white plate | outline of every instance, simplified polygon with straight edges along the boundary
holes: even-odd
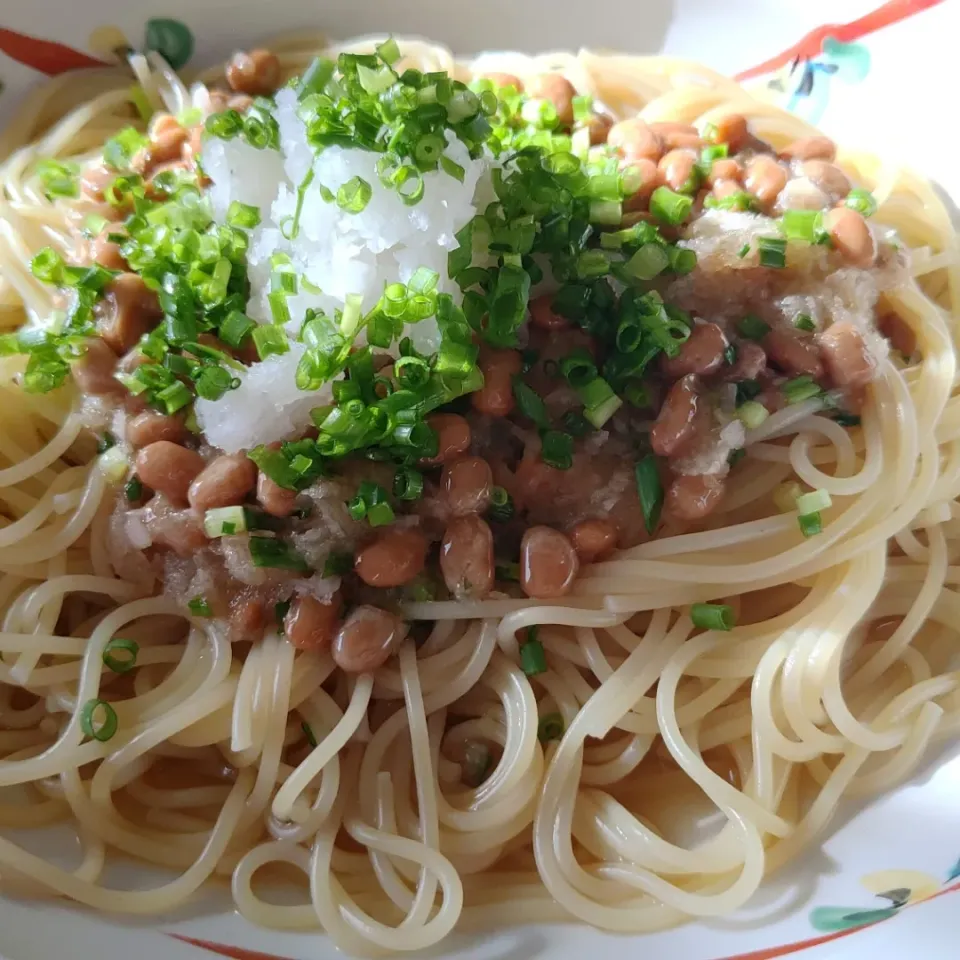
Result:
[[[879,0],[725,0],[614,0],[581,6],[565,0],[486,0],[471,9],[443,0],[382,4],[374,0],[335,0],[316,10],[298,0],[168,0],[152,16],[118,0],[89,0],[64,6],[63,0],[9,1],[0,18],[0,125],[23,93],[40,79],[36,64],[51,72],[85,57],[102,57],[121,32],[135,48],[161,35],[194,63],[213,62],[253,40],[307,26],[338,38],[375,31],[428,35],[463,53],[507,47],[536,51],[582,45],[635,52],[658,52],[697,59],[732,75],[774,61],[749,82],[840,139],[913,163],[960,198],[954,108],[943,109],[955,90],[953,66],[960,4],[926,0],[894,0],[875,11]],[[480,938],[455,937],[429,955],[467,960],[509,960],[541,956],[569,960],[604,949],[616,956],[703,960],[760,960],[800,953],[843,960],[913,956],[934,960],[956,957],[960,893],[960,757],[947,752],[899,790],[862,810],[849,807],[830,838],[783,874],[770,880],[746,911],[712,924],[697,924],[642,938],[618,938],[581,927],[535,927],[502,931]],[[339,955],[323,936],[279,933],[255,928],[231,911],[224,891],[199,894],[192,908],[162,922],[120,920],[50,903],[0,901],[0,954],[8,960],[51,960],[66,956],[110,960],[202,960],[202,945],[221,955],[251,960],[275,957],[322,960]],[[112,872],[108,883],[135,888],[154,883],[157,875],[129,865]],[[39,47],[28,38],[59,42],[73,52]]]

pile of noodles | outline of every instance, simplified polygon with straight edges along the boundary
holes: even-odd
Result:
[[[894,228],[911,255],[913,282],[884,293],[884,309],[896,311],[917,335],[917,356],[907,368],[886,360],[870,390],[859,429],[849,430],[809,409],[767,422],[705,531],[664,536],[587,568],[562,603],[507,599],[412,604],[407,615],[436,623],[425,644],[405,646],[374,675],[336,676],[330,656],[299,652],[271,631],[259,643],[230,645],[217,622],[194,620],[162,595],[145,597],[110,564],[105,537],[113,491],[95,463],[72,390],[28,395],[18,387],[21,358],[0,358],[0,827],[0,892],[33,896],[60,895],[102,911],[152,915],[173,911],[211,878],[229,879],[237,908],[254,923],[283,929],[323,930],[347,952],[385,954],[435,945],[455,927],[573,918],[611,931],[645,931],[735,910],[777,869],[821,838],[842,801],[887,791],[910,774],[927,751],[960,732],[960,399],[955,392],[960,260],[948,213],[928,183],[907,170],[840,149],[838,163],[880,203],[874,222]],[[52,292],[30,276],[29,259],[41,247],[73,248],[65,209],[46,200],[30,172],[38,157],[90,157],[129,117],[130,72],[118,68],[59,77],[29,97],[0,143],[0,327],[6,331],[53,309]],[[520,75],[558,69],[618,115],[703,124],[730,112],[746,114],[755,133],[779,147],[812,129],[702,66],[674,60],[583,53],[541,56],[496,55],[482,65]],[[793,515],[780,515],[771,494],[790,478],[830,492],[821,535],[803,539]],[[56,823],[75,826],[83,857],[54,863],[25,850],[8,836]],[[120,855],[164,867],[174,879],[134,892],[104,886],[106,867]],[[134,60],[149,95],[175,111],[187,90],[161,61]],[[119,730],[107,743],[83,738],[78,706],[100,695],[114,704]],[[739,624],[731,633],[695,632],[685,609],[707,599],[732,604]],[[550,669],[530,680],[519,667],[517,631],[538,623]],[[497,764],[479,788],[461,782],[464,748],[477,740],[496,745]],[[410,64],[467,76],[471,69],[438,46],[402,44]],[[318,36],[269,43],[290,73],[301,70],[326,43]],[[104,645],[119,633],[141,645],[135,669],[118,677],[101,662]],[[277,905],[269,894],[271,874],[298,877],[299,905]],[[562,741],[541,745],[537,717],[556,710],[565,718]]]

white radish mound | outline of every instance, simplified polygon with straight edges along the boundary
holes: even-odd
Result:
[[[297,101],[294,91],[287,89],[278,92],[276,115],[280,129],[281,151],[257,150],[241,140],[210,140],[203,149],[203,168],[212,181],[208,194],[216,220],[224,223],[231,202],[238,201],[259,208],[262,223],[251,232],[248,259],[251,294],[246,312],[261,324],[273,322],[268,300],[273,254],[287,254],[299,278],[298,293],[286,299],[291,317],[287,332],[296,337],[308,308],[331,313],[342,306],[347,295],[360,294],[364,313],[373,307],[388,283],[405,282],[422,266],[439,273],[438,289],[461,300],[458,287],[447,277],[447,255],[458,245],[454,235],[494,198],[490,175],[494,162],[488,155],[473,161],[464,145],[448,132],[446,155],[464,169],[463,183],[441,170],[424,173],[424,194],[419,203],[408,207],[394,190],[382,186],[376,171],[377,153],[331,146],[317,156],[307,142],[305,126],[296,113]],[[198,423],[211,444],[230,453],[295,435],[310,424],[309,411],[330,401],[329,386],[308,394],[298,390],[293,377],[303,348],[292,341],[290,353],[251,366],[241,377],[241,386],[217,401],[196,401]],[[362,213],[349,214],[321,197],[321,185],[333,192],[356,175],[372,186],[372,197]],[[420,351],[433,352],[440,342],[436,322],[432,319],[408,326],[405,332]],[[312,166],[314,177],[304,193],[296,238],[287,240],[280,227],[296,214],[299,187]]]

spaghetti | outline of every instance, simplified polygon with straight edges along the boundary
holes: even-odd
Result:
[[[788,406],[747,431],[747,451],[720,506],[699,525],[669,524],[661,534],[585,567],[563,598],[494,597],[407,601],[404,616],[431,627],[424,641],[400,640],[397,655],[372,672],[343,673],[328,652],[299,651],[273,628],[255,643],[232,643],[220,619],[191,616],[168,594],[145,595],[136,569],[115,568],[111,551],[112,478],[98,466],[75,391],[24,392],[21,357],[0,359],[0,571],[0,825],[19,829],[74,824],[84,853],[78,864],[54,863],[0,837],[0,886],[9,893],[62,896],[104,912],[157,915],[176,909],[211,878],[229,879],[237,909],[254,923],[287,930],[323,930],[345,951],[372,956],[428,948],[457,928],[571,918],[616,932],[640,932],[729,913],[745,903],[765,878],[821,838],[842,800],[888,790],[907,776],[931,747],[960,731],[958,549],[960,535],[960,407],[954,395],[960,255],[947,212],[926,180],[866,155],[841,153],[837,163],[878,201],[876,219],[909,248],[909,277],[883,291],[884,304],[917,338],[911,359],[884,358],[866,395],[859,429],[844,429],[817,402]],[[3,139],[0,212],[0,320],[7,332],[56,309],[55,292],[31,275],[30,261],[43,247],[71,250],[74,230],[65,205],[47,200],[31,171],[38,158],[94,158],[107,138],[129,122],[127,78],[121,71],[86,71],[56,79],[27,102]],[[461,78],[495,69],[524,78],[557,71],[619,118],[708,126],[735,112],[776,148],[817,132],[702,66],[667,59],[604,55],[492,56],[460,65],[440,46],[403,44],[406,62]],[[800,482],[827,495],[821,533],[808,538],[777,504],[785,485]],[[101,882],[108,862],[116,855],[138,858],[175,876],[147,890],[119,891]],[[186,88],[160,64],[134,63],[147,96],[179,113]],[[285,74],[301,73],[324,42],[303,37],[274,43]],[[293,869],[302,899],[296,906],[271,903],[256,878]],[[694,626],[692,604],[728,604],[738,623],[732,632]],[[522,668],[521,645],[536,628],[547,668],[529,677]],[[101,739],[107,720],[83,707],[105,701],[117,732]],[[560,740],[541,738],[547,717]],[[198,78],[214,84],[222,69]]]

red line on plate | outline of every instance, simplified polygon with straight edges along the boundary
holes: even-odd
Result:
[[[56,42],[33,37],[0,27],[0,51],[17,61],[50,76],[54,76],[74,69],[107,66],[104,62],[72,48]]]
[[[166,934],[180,941],[234,960],[290,960],[279,956],[250,950],[243,948],[190,937],[174,933]]]
[[[874,925],[875,924],[866,924],[862,926],[835,932],[818,937],[770,948],[764,948],[756,951],[725,957],[718,960],[773,960],[851,935]]]
[[[847,24],[827,24],[816,27],[790,48],[770,59],[735,75],[736,80],[741,81],[773,71],[789,63],[797,57],[810,58],[820,53],[823,40],[828,36],[847,44],[944,2],[944,0],[889,0],[884,5]]]

